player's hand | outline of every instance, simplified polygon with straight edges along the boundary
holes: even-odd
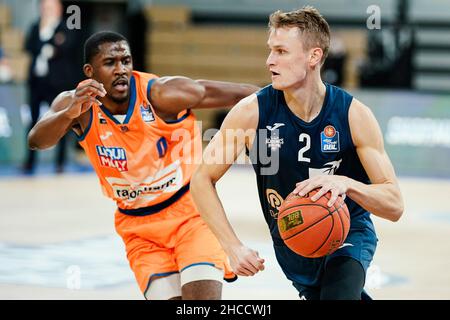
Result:
[[[344,176],[334,175],[324,175],[322,176],[317,176],[303,181],[296,184],[296,188],[294,189],[293,193],[303,197],[311,191],[317,188],[321,188],[318,192],[311,197],[312,202],[317,201],[317,200],[328,192],[331,191],[331,197],[327,204],[330,208],[334,203],[340,195],[344,200],[348,189],[347,180],[348,178]]]
[[[87,111],[92,107],[93,103],[101,103],[96,98],[97,96],[102,97],[106,96],[106,91],[103,85],[95,80],[91,79],[87,79],[79,83],[65,112],[66,116],[72,119],[74,119],[78,117],[82,114]]]
[[[229,255],[230,263],[234,273],[240,276],[253,276],[258,272],[264,270],[264,264],[265,260],[259,257],[258,252],[251,249],[242,245],[234,247],[230,250]]]

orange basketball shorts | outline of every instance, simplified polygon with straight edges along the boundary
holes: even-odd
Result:
[[[233,281],[236,277],[229,264],[228,259],[217,239],[210,230],[200,216],[191,197],[190,192],[186,192],[178,201],[166,208],[156,213],[143,216],[132,216],[121,213],[117,210],[115,214],[115,227],[117,232],[122,238],[125,244],[127,256],[130,266],[134,273],[141,291],[145,294],[151,282],[155,278],[177,273],[190,266],[197,264],[209,264],[224,271],[224,280]]]

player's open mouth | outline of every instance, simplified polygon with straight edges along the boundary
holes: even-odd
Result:
[[[272,71],[271,70],[272,76],[272,77],[280,75],[279,74],[279,73]]]
[[[128,80],[126,79],[119,79],[113,83],[113,87],[118,91],[124,91],[128,90]]]

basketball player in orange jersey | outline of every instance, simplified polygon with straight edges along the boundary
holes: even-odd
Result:
[[[115,214],[115,226],[118,233],[124,240],[128,259],[140,287],[146,299],[221,299],[222,279],[233,280],[236,276],[231,270],[226,256],[217,240],[200,217],[191,198],[189,184],[195,165],[199,163],[201,156],[201,135],[191,109],[230,106],[259,89],[251,85],[202,80],[195,81],[181,76],[159,78],[155,75],[134,71],[128,41],[118,33],[102,32],[93,35],[86,41],[84,73],[89,79],[80,83],[75,90],[61,93],[52,104],[50,111],[36,124],[29,134],[29,147],[35,149],[42,149],[54,146],[65,133],[72,129],[77,135],[99,178],[104,194],[116,201],[118,208]]]
[[[231,265],[236,275],[251,276],[263,269],[264,264],[257,252],[245,246],[234,232],[226,216],[215,189],[215,184],[224,174],[241,151],[245,149],[250,155],[257,177],[259,196],[265,218],[270,230],[277,260],[286,276],[293,284],[302,299],[369,299],[363,288],[367,269],[374,255],[377,240],[370,214],[396,222],[403,214],[403,202],[393,167],[383,145],[383,139],[377,122],[369,108],[342,89],[323,82],[320,76],[320,69],[327,55],[330,41],[329,25],[317,10],[311,7],[289,12],[275,12],[270,17],[268,46],[270,51],[266,64],[272,75],[272,84],[242,100],[229,112],[219,131],[204,151],[205,163],[200,166],[192,178],[191,191],[202,216],[216,236],[230,258]],[[286,246],[280,236],[277,225],[277,216],[280,205],[291,192],[303,196],[315,188],[321,189],[311,198],[314,202],[330,190],[332,196],[327,206],[332,206],[339,195],[344,196],[351,216],[351,226],[344,244],[332,254],[319,258],[307,258],[296,254]],[[215,155],[226,155],[222,160]]]

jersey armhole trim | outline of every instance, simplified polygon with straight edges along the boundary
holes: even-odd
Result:
[[[190,109],[186,109],[186,111],[184,115],[183,115],[179,118],[175,120],[166,120],[162,119],[165,123],[170,125],[171,124],[179,123],[180,122],[187,118],[191,113],[191,111]]]
[[[151,92],[151,88],[157,78],[153,78],[148,81],[147,88],[147,98],[150,103],[151,103],[151,98],[150,96]]]
[[[153,112],[155,113],[155,117],[159,118],[162,121],[166,124],[173,124],[178,123],[182,121],[188,117],[191,113],[191,110],[189,109],[184,109],[187,111],[181,117],[176,119],[177,120],[164,120],[163,118],[159,117],[151,102],[151,88],[157,78],[153,78],[148,81],[147,88],[147,98],[148,102],[152,105]]]
[[[77,137],[78,142],[80,142],[84,140],[88,133],[91,127],[93,120],[93,113],[92,106],[89,110],[90,114],[88,125],[84,131],[80,136],[74,131]]]

